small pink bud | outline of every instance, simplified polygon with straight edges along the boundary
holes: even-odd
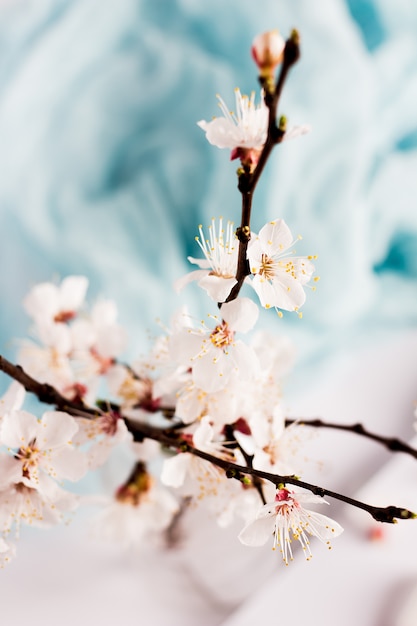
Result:
[[[278,30],[272,30],[258,35],[253,41],[251,50],[252,56],[259,68],[262,76],[270,76],[273,72],[278,64],[282,61],[285,46],[285,42]]]

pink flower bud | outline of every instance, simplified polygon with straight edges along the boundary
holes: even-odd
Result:
[[[253,41],[251,49],[252,56],[259,68],[262,76],[266,76],[271,75],[278,64],[282,61],[285,44],[284,40],[277,30],[272,30],[258,35]]]

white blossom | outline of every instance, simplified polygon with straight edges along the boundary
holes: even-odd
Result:
[[[67,322],[75,317],[83,303],[88,286],[88,280],[83,276],[69,276],[64,279],[59,286],[48,282],[38,284],[32,289],[26,297],[23,303],[26,311],[37,323],[60,323]]]
[[[107,373],[114,363],[115,358],[125,349],[127,341],[126,331],[117,321],[118,311],[114,301],[102,299],[93,306],[89,315],[78,319],[72,324],[71,331],[73,343],[73,356],[77,369],[83,378],[91,381],[95,377]]]
[[[255,95],[253,91],[250,98],[241,94],[240,89],[235,89],[235,95],[236,113],[231,112],[221,97],[217,96],[223,116],[208,122],[202,120],[197,123],[206,133],[207,140],[212,144],[220,148],[227,148],[232,150],[232,159],[239,155],[234,152],[238,148],[261,150],[266,141],[269,111],[264,102],[263,94],[262,92],[260,104],[255,105]]]
[[[247,254],[251,272],[254,276],[251,283],[258,295],[262,306],[266,308],[272,307],[297,312],[304,303],[306,298],[304,290],[304,286],[308,283],[314,271],[314,266],[311,262],[312,257],[294,257],[289,249],[295,243],[290,230],[283,219],[278,219],[268,223],[260,230],[259,234],[252,237],[249,243]]]
[[[225,479],[224,471],[212,463],[189,452],[182,452],[164,461],[161,476],[161,482],[167,486],[178,488],[184,486],[184,494],[201,496],[215,493],[220,482]],[[214,440],[215,433],[208,415],[202,419],[192,436],[192,445],[197,449],[210,454],[219,458],[233,460],[233,452],[225,448],[222,443]]]
[[[303,508],[303,503],[328,503],[321,497],[306,493],[300,493],[281,488],[277,490],[274,502],[266,504],[259,509],[256,517],[245,526],[239,535],[240,542],[249,546],[262,546],[273,536],[273,548],[278,547],[286,564],[293,559],[292,544],[293,540],[299,541],[308,561],[312,556],[310,546],[309,536],[315,536],[329,548],[331,539],[341,534],[343,528],[335,521],[319,513]]]
[[[235,332],[247,332],[253,328],[258,316],[258,308],[249,298],[238,298],[222,305],[221,312],[221,319],[214,315],[215,328],[185,329],[175,334],[170,337],[170,349],[172,358],[178,361],[184,366],[192,368],[192,378],[197,387],[208,393],[213,393],[226,387],[233,372],[237,372],[242,380],[247,380],[254,376],[258,366],[258,362],[255,352],[241,340],[235,338]]]
[[[49,383],[62,393],[72,388],[75,381],[74,374],[70,359],[70,355],[73,347],[71,330],[67,325],[48,322],[38,323],[37,330],[37,335],[42,345],[38,345],[31,341],[22,342],[18,357],[18,361],[29,375],[42,383]]]
[[[201,268],[188,274],[175,283],[177,291],[193,280],[197,280],[199,286],[203,288],[214,301],[219,302],[225,301],[236,282],[236,277],[239,243],[235,234],[233,223],[228,221],[225,231],[221,217],[217,229],[214,218],[209,228],[209,239],[205,238],[202,226],[199,227],[200,237],[195,238],[204,255],[205,259],[197,259],[193,257],[188,257],[189,261]]]
[[[21,524],[44,528],[49,528],[62,522],[66,514],[75,510],[79,504],[79,497],[59,487],[55,481],[45,474],[40,474],[36,483],[23,476],[19,477],[19,482],[10,485],[0,491],[0,531],[8,535],[14,530],[16,538],[19,536]]]
[[[141,471],[136,478],[119,489],[114,499],[105,501],[105,506],[93,522],[93,528],[94,536],[106,541],[116,542],[127,547],[144,548],[149,544],[149,540],[154,540],[158,533],[168,528],[179,508],[177,500],[168,490],[156,484],[153,478],[145,471]]]
[[[0,441],[13,455],[8,457],[0,456],[0,465],[3,469],[2,473],[3,477],[7,475],[11,482],[18,483],[24,478],[28,480],[36,488],[42,472],[53,478],[60,479],[79,480],[87,470],[87,463],[84,455],[74,447],[71,440],[77,431],[78,426],[74,418],[64,412],[56,411],[46,411],[40,421],[30,413],[21,410],[8,413],[2,420],[0,434]]]

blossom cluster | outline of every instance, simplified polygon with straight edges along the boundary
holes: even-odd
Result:
[[[116,446],[133,460],[130,476],[121,478],[117,492],[95,500],[102,506],[94,525],[96,535],[140,548],[169,529],[184,509],[184,502],[200,502],[215,514],[220,526],[240,522],[240,542],[254,547],[272,539],[287,565],[293,556],[293,540],[298,540],[309,559],[309,536],[316,536],[326,544],[343,530],[336,522],[303,506],[323,499],[262,477],[262,472],[272,476],[293,476],[300,471],[297,455],[300,426],[286,424],[280,385],[294,363],[294,350],[288,338],[255,330],[260,308],[301,313],[308,283],[314,282],[314,256],[297,256],[293,248],[297,241],[285,221],[278,217],[254,232],[244,223],[245,237],[239,237],[231,221],[211,220],[207,238],[201,225],[196,240],[201,256],[188,258],[198,268],[176,282],[178,291],[194,280],[207,296],[207,317],[198,324],[184,308],[175,314],[166,333],[156,339],[147,356],[128,364],[121,358],[128,336],[117,320],[117,308],[113,301],[100,300],[88,308],[86,301],[88,281],[84,276],[68,276],[59,284],[45,282],[32,288],[22,304],[32,321],[32,339],[21,342],[18,361],[34,384],[55,390],[52,402],[58,410],[45,411],[40,418],[22,409],[25,390],[15,381],[0,402],[0,565],[4,565],[15,554],[15,540],[23,523],[46,528],[65,519],[85,498],[67,490],[65,481],[79,481],[87,472],[105,465]],[[262,90],[260,106],[255,105],[255,96],[245,97],[236,89],[236,114],[230,112],[219,96],[223,117],[199,123],[211,144],[231,150],[231,159],[239,158],[248,184],[270,136],[270,107],[266,103],[266,92]],[[285,56],[284,42],[276,31],[257,38],[251,51],[260,70],[264,88],[269,89],[272,72]],[[307,132],[308,126],[287,131],[281,123],[279,141]]]

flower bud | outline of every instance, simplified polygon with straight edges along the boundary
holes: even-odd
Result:
[[[285,46],[285,42],[278,30],[272,30],[258,35],[253,41],[251,49],[252,56],[260,70],[260,75],[264,77],[271,76],[276,67],[283,60],[283,53]]]

